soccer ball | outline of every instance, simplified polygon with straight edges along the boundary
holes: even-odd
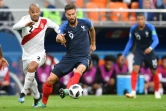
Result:
[[[76,99],[80,98],[83,94],[83,90],[81,86],[79,84],[75,84],[71,86],[70,85],[69,92],[69,96],[72,98]]]

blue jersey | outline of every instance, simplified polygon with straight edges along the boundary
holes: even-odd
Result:
[[[86,19],[78,19],[78,23],[76,27],[71,27],[68,22],[68,21],[62,24],[59,30],[59,33],[63,34],[67,34],[65,35],[67,51],[66,56],[68,57],[72,57],[89,56],[90,54],[90,46],[89,31],[92,26],[92,24],[90,20]]]
[[[135,46],[136,49],[134,50],[138,51],[138,50],[142,52],[144,52],[146,48],[150,47],[152,50],[157,46],[159,42],[157,34],[155,28],[152,24],[148,23],[146,23],[145,26],[145,28],[141,30],[139,29],[138,24],[133,25],[130,29],[129,40],[123,53],[123,54],[125,57],[132,46],[134,42]]]

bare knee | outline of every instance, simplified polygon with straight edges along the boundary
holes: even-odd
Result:
[[[53,84],[59,79],[55,74],[51,73],[46,82],[51,85]]]
[[[83,74],[85,71],[86,70],[86,66],[82,64],[80,64],[75,71],[76,72],[81,73],[79,74]]]
[[[35,72],[38,67],[38,63],[34,61],[32,61],[28,66],[28,72]]]
[[[140,68],[140,66],[136,65],[133,66],[133,71],[137,73],[139,72]]]

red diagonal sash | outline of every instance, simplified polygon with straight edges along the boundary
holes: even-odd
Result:
[[[47,20],[45,19],[41,19],[40,22],[39,26],[36,28],[29,34],[25,36],[24,37],[22,40],[21,44],[24,45],[25,44],[30,40],[35,37],[36,37],[37,34],[41,32],[44,28],[47,22]]]

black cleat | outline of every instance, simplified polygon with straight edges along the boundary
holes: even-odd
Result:
[[[40,96],[39,99],[34,99],[34,102],[33,107],[35,107],[42,98],[42,94],[40,92]]]
[[[60,96],[62,99],[66,96],[65,92],[63,88],[62,88],[59,90]]]

